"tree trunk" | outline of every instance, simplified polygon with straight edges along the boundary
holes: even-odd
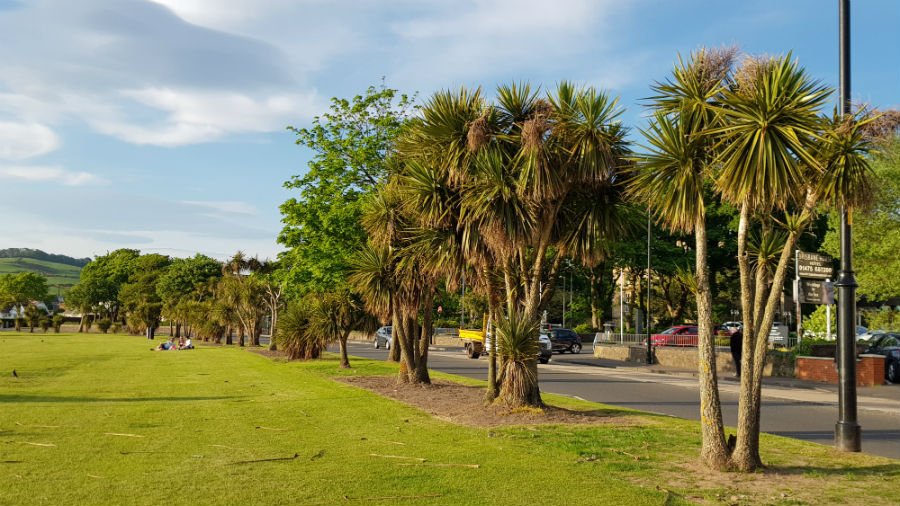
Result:
[[[347,350],[347,341],[350,331],[346,329],[340,336],[339,342],[340,352],[340,368],[346,369],[351,367],[349,361]]]
[[[182,324],[179,320],[175,325],[175,333],[174,337],[179,338],[181,337]],[[170,334],[171,332],[171,323],[170,325]]]
[[[229,326],[226,333],[226,345],[232,345],[233,343],[233,328]]]
[[[702,219],[695,227],[696,244],[695,263],[697,286],[696,300],[698,315],[698,337],[699,369],[698,374],[700,390],[701,434],[702,440],[701,459],[707,467],[719,470],[727,469],[729,462],[729,454],[724,435],[724,427],[717,381],[715,343],[713,335],[712,310],[712,300],[709,283],[707,240],[705,223]]]
[[[426,290],[423,302],[423,326],[420,333],[416,369],[416,375],[415,382],[419,384],[431,384],[428,368],[428,350],[433,333],[434,288],[427,284],[424,289]]]
[[[278,313],[277,303],[273,307],[271,313],[270,339],[269,350],[274,351],[277,349],[276,340]]]
[[[394,295],[391,298],[391,305],[390,309],[392,330],[390,351],[387,359],[394,362],[401,362],[401,351],[400,338],[398,332],[401,321],[397,307],[394,301]]]

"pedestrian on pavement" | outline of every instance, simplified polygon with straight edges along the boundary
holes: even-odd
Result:
[[[741,372],[742,347],[743,337],[742,331],[739,329],[730,335],[730,349],[735,366],[736,372],[735,376],[740,378]]]

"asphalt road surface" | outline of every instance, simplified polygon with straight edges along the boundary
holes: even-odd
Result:
[[[699,419],[699,392],[696,379],[650,373],[628,368],[612,368],[575,363],[589,359],[589,355],[555,355],[550,364],[539,366],[541,392],[561,394],[596,402],[689,419]],[[762,431],[827,445],[833,445],[834,426],[838,416],[836,398],[832,403],[819,394],[816,402],[768,397],[763,393]],[[900,407],[889,402],[877,409],[859,409],[858,416],[863,438],[862,448],[864,452],[900,459]],[[429,367],[435,370],[483,380],[487,379],[487,359],[473,360],[458,351],[429,351]],[[735,385],[722,385],[720,392],[725,424],[736,427],[738,397]],[[374,349],[371,344],[350,342],[348,351],[355,356],[386,360],[388,351],[381,349]],[[882,388],[900,388],[900,386],[886,386]]]

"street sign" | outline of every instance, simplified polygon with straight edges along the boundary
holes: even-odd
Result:
[[[830,256],[814,253],[809,253],[797,250],[797,274],[799,278],[826,279],[833,278],[832,258]]]
[[[820,280],[800,279],[799,282],[799,300],[801,303],[812,304],[829,304],[826,293],[825,282]],[[833,303],[833,294],[832,296],[831,303]]]

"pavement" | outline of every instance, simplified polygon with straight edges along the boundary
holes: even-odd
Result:
[[[835,404],[838,398],[838,386],[829,384],[800,380],[795,378],[773,377],[763,377],[763,397],[820,404]],[[649,374],[670,376],[687,380],[697,378],[698,374],[695,370],[661,366],[657,364],[650,365],[637,362],[627,362],[596,358],[587,353],[576,355],[554,355],[553,362],[557,364],[566,364],[590,366],[633,373],[637,377]],[[900,385],[892,385],[888,384],[874,387],[857,387],[857,409],[900,415]],[[739,378],[721,373],[718,377],[720,391],[739,393],[740,386]],[[454,346],[430,346],[430,350],[462,353],[463,348]],[[694,381],[685,382],[694,385]]]

